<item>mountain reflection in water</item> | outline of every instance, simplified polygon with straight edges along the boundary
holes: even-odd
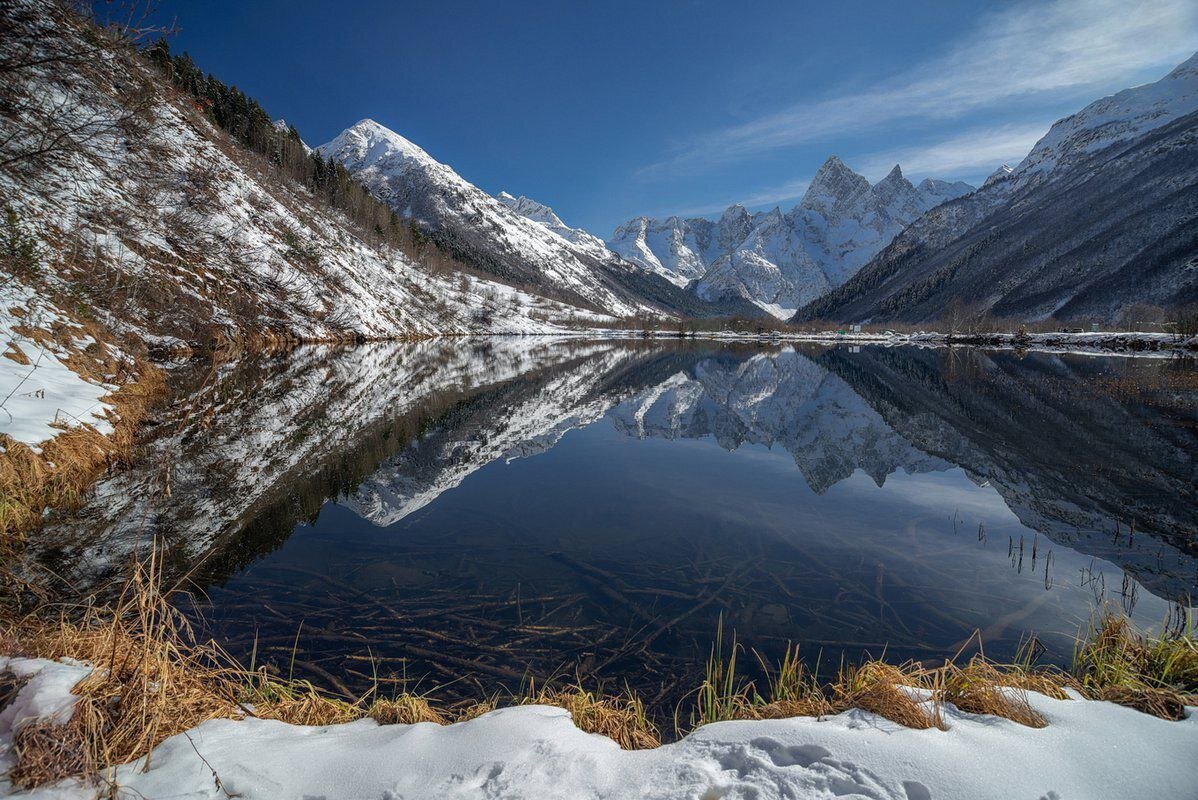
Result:
[[[1185,361],[911,348],[766,349],[742,346],[494,339],[304,351],[176,377],[208,412],[162,423],[137,467],[106,482],[82,514],[45,538],[72,537],[44,557],[78,584],[100,584],[153,536],[168,543],[171,567],[201,588],[202,627],[238,656],[256,659],[353,693],[399,680],[455,698],[477,697],[536,675],[626,683],[669,712],[697,682],[720,617],[745,647],[774,658],[792,641],[826,672],[865,653],[896,659],[949,658],[980,629],[988,656],[1011,658],[1022,640],[1035,633],[1048,660],[1067,662],[1074,635],[1097,601],[1119,602],[1141,622],[1158,623],[1198,586],[1194,453],[1198,451],[1197,371]]]

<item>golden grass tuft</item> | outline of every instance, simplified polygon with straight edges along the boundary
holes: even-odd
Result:
[[[462,722],[471,720],[498,709],[498,702],[494,699],[485,700],[467,703],[458,707],[454,715],[455,721]]]
[[[88,488],[105,470],[128,460],[132,452],[137,428],[148,415],[151,408],[166,392],[165,376],[161,370],[148,363],[136,362],[136,377],[105,397],[105,401],[112,404],[118,417],[110,434],[106,436],[87,425],[77,425],[64,429],[43,445],[40,454],[26,445],[0,434],[0,529],[0,553],[16,546],[22,533],[38,525],[47,509],[54,508],[73,510],[81,503]],[[88,363],[86,359],[74,359],[71,366]]]
[[[393,699],[379,699],[374,701],[367,710],[366,715],[382,725],[401,724],[413,724],[423,722],[429,722],[442,725],[448,721],[443,714],[432,706],[426,698],[409,694],[405,694]]]
[[[555,706],[565,709],[569,712],[576,727],[586,732],[607,736],[627,750],[651,749],[660,746],[661,742],[655,726],[648,720],[643,702],[631,692],[616,696],[608,696],[587,691],[579,685],[565,689],[543,689],[538,693],[526,698],[525,702]]]
[[[1074,657],[1074,672],[1080,682],[1081,690],[1091,697],[1121,704],[1167,719],[1178,720],[1184,716],[1184,706],[1198,702],[1198,638],[1189,622],[1181,629],[1150,637],[1137,632],[1126,617],[1106,608],[1092,620],[1089,632],[1080,638]]]
[[[879,715],[899,724],[916,729],[945,728],[940,712],[939,691],[927,685],[929,675],[916,665],[910,663],[897,666],[878,661],[869,661],[862,665],[846,667],[832,686],[833,704],[837,709],[859,708]],[[930,712],[904,688],[931,688]]]
[[[1043,728],[1048,722],[1030,706],[1024,681],[1008,677],[1019,673],[1005,673],[979,656],[972,659],[967,666],[960,668],[951,665],[946,669],[942,699],[963,711],[1002,717],[1030,727]],[[1045,678],[1039,685],[1049,683]]]
[[[351,703],[324,695],[306,681],[283,683],[267,678],[264,672],[255,674],[252,687],[244,689],[240,694],[242,707],[258,718],[276,720],[296,725],[311,726],[324,726],[350,722],[363,717],[361,709]]]

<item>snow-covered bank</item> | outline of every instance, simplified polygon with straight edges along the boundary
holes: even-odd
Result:
[[[31,290],[19,284],[10,283],[0,288],[0,361],[0,433],[32,447],[54,437],[65,427],[87,424],[102,434],[112,433],[111,416],[116,409],[104,399],[117,389],[116,385],[89,381],[69,366],[71,351],[53,339],[51,329],[75,326],[73,322]],[[98,346],[95,339],[81,332],[80,337],[70,337],[76,352]]]
[[[816,798],[851,797],[903,800],[943,798],[1193,798],[1198,782],[1198,717],[1170,722],[1102,701],[1056,700],[1032,693],[1029,702],[1049,723],[1043,730],[945,707],[946,730],[912,730],[856,709],[833,717],[719,723],[702,728],[679,742],[651,750],[625,752],[608,738],[579,731],[563,708],[527,706],[497,710],[471,721],[445,726],[430,724],[380,726],[371,720],[315,728],[255,719],[210,721],[163,743],[149,761],[117,768],[121,796],[264,799],[319,797],[331,800],[446,798]],[[0,768],[11,769],[13,735],[24,725],[49,716],[62,723],[72,704],[66,690],[84,674],[80,666],[15,658],[0,665],[30,679],[0,718]],[[71,800],[94,797],[95,791],[72,781],[20,794],[0,778],[0,791],[17,796]]]

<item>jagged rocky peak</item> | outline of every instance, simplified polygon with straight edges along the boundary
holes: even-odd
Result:
[[[747,238],[753,227],[753,219],[744,206],[740,204],[733,204],[724,211],[717,224],[718,236],[720,245],[735,246]]]
[[[871,189],[868,179],[850,169],[837,155],[831,155],[820,168],[812,180],[799,206],[826,214],[830,214],[857,204]]]
[[[785,213],[779,208],[750,214],[741,204],[728,207],[717,221],[701,218],[633,219],[616,229],[608,245],[629,260],[690,288],[705,299],[737,297],[752,301],[771,314],[783,315],[843,282],[904,227],[929,209],[974,190],[966,183],[927,179],[916,188],[897,165],[875,186],[833,154],[818,170],[800,204]]]
[[[911,197],[915,192],[915,187],[903,174],[899,164],[895,164],[887,176],[872,187],[874,194],[885,204],[889,204],[897,200]]]

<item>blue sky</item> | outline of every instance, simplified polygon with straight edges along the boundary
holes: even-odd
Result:
[[[362,117],[371,117],[417,143],[483,189],[527,195],[554,207],[563,220],[607,238],[615,225],[634,215],[711,214],[735,201],[757,208],[794,206],[814,171],[833,152],[875,181],[900,162],[909,178],[932,176],[979,181],[1004,161],[1016,162],[1054,120],[1120,88],[1157,79],[1198,48],[1198,4],[1194,0],[1010,2],[689,2],[310,2],[306,0],[162,0],[159,13],[180,25],[172,48],[189,51],[202,68],[254,95],[271,113],[295,124],[309,144],[319,145]]]

